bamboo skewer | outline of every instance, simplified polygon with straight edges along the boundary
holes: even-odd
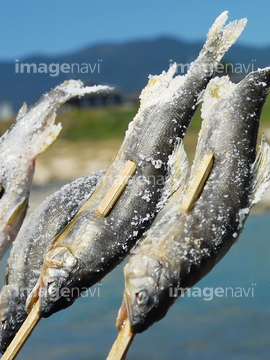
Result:
[[[136,163],[130,160],[129,159],[115,180],[113,184],[101,202],[96,211],[100,216],[107,216],[110,211],[125,188],[129,180],[135,172],[137,168]],[[31,334],[40,319],[39,311],[39,307],[40,301],[38,300],[26,319],[9,346],[4,354],[1,359],[6,360],[12,360],[16,357],[20,350]],[[0,189],[1,192],[1,186]]]
[[[187,191],[187,195],[180,205],[179,209],[187,212],[191,210],[194,204],[199,197],[205,183],[213,165],[213,154],[208,154],[203,157],[199,168],[194,178]],[[40,319],[39,308],[40,302],[38,300],[4,354],[0,360],[11,360],[15,359],[21,349],[31,334]],[[129,160],[124,167],[100,204],[96,211],[102,216],[106,216],[109,212],[123,191],[130,177],[135,173],[137,166],[133,161]],[[107,358],[107,360],[124,360],[128,350],[135,336],[130,330],[130,326],[128,318],[127,318],[115,341]]]
[[[96,210],[99,215],[104,217],[108,215],[114,205],[124,190],[129,180],[135,172],[137,168],[136,163],[130,160],[128,160],[116,179]],[[13,360],[17,355],[31,334],[40,319],[39,310],[39,306],[40,302],[38,298],[38,300],[26,319],[9,346],[0,360]],[[0,186],[0,192],[1,190],[1,184]],[[126,328],[129,329],[129,326]]]
[[[193,179],[188,188],[185,196],[180,205],[179,209],[188,212],[191,210],[199,196],[209,175],[213,165],[214,157],[212,153],[211,153],[204,155],[202,159],[199,167]]]
[[[106,360],[124,360],[126,356],[128,350],[135,336],[135,334],[131,333],[130,329],[130,325],[127,317],[123,326],[120,331],[118,336],[112,347],[108,356]]]
[[[11,343],[3,355],[1,359],[2,360],[11,360],[15,359],[21,349],[31,334],[37,324],[41,318],[39,312],[39,301],[37,301],[37,302],[19,330]]]
[[[128,181],[136,171],[137,167],[136,163],[131,160],[128,160],[123,168],[106,194],[99,205],[95,212],[104,217],[107,216],[125,188],[128,182]]]
[[[185,198],[182,201],[178,210],[182,210],[188,212],[191,210],[201,193],[207,179],[211,171],[214,161],[214,157],[212,153],[203,156],[200,166],[187,190]],[[119,333],[114,343],[106,360],[125,360],[126,355],[129,348],[135,336],[130,330],[130,327],[128,317],[127,317],[124,324]]]

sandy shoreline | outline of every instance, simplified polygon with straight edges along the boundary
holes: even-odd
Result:
[[[66,182],[79,177],[86,176],[99,170],[104,169],[108,166],[114,155],[119,148],[122,142],[121,138],[120,140],[109,140],[101,142],[78,143],[74,143],[62,141],[57,141],[51,145],[48,149],[37,158],[33,184],[38,185],[43,185],[50,182],[66,181]]]
[[[110,163],[113,157],[121,145],[123,139],[114,139],[101,142],[77,143],[72,143],[58,140],[54,143],[42,154],[38,158],[36,164],[36,170],[34,176],[33,185],[30,198],[30,212],[44,200],[48,196],[57,190],[63,185],[71,181],[76,178],[86,176],[90,174],[106,168]],[[254,213],[270,211],[270,187],[265,193],[262,199],[252,210]],[[197,136],[197,134],[189,134],[185,140],[185,147],[191,164],[194,152]],[[266,134],[270,137],[270,131]]]

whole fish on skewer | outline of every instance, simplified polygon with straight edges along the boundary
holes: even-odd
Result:
[[[57,109],[68,100],[76,96],[81,96],[87,93],[106,91],[111,89],[106,86],[101,86],[83,87],[83,83],[79,81],[71,80],[63,83],[42,96],[40,100],[30,109],[24,104],[17,117],[16,122],[0,139],[0,259],[1,259],[15,238],[25,216],[27,210],[29,194],[35,168],[35,163],[36,157],[48,147],[57,137],[61,129],[61,124],[54,125]]]
[[[270,183],[270,146],[263,140],[256,158],[256,145],[260,114],[270,87],[270,67],[250,74],[238,84],[231,83],[227,77],[213,79],[209,84],[204,95],[202,110],[203,121],[189,182],[188,188],[200,166],[203,157],[207,154],[213,154],[214,160],[213,167],[200,196],[191,211],[185,212],[179,206],[185,198],[187,190],[182,193],[171,210],[152,228],[148,232],[131,254],[129,262],[124,268],[125,282],[124,301],[117,322],[118,329],[123,321],[122,315],[127,311],[132,332],[137,333],[145,330],[151,325],[165,316],[169,308],[177,298],[207,274],[227,252],[239,236],[252,206],[259,201],[264,191]]]
[[[80,210],[71,223],[57,236],[53,240],[44,257],[44,263],[40,279],[28,300],[28,311],[39,297],[40,300],[40,312],[43,317],[48,317],[53,313],[71,305],[81,293],[101,279],[118,264],[128,253],[130,249],[151,224],[157,213],[185,178],[187,171],[187,160],[181,141],[196,109],[202,92],[211,78],[221,58],[239,36],[246,24],[246,19],[231,23],[224,27],[227,17],[227,12],[223,12],[217,19],[210,30],[204,47],[186,75],[173,78],[177,65],[170,68],[168,72],[151,78],[147,86],[142,92],[139,112],[130,124],[123,143],[99,184],[95,192]],[[129,181],[114,198],[114,206],[104,204],[104,200],[110,192],[111,188],[115,188],[122,172],[129,165],[133,166]],[[110,210],[104,216],[101,204]]]
[[[43,254],[52,238],[73,218],[83,204],[93,192],[104,171],[102,171],[84,178],[80,178],[64,186],[44,201],[29,217],[23,224],[13,245],[8,262],[6,273],[6,284],[2,289],[0,293],[0,350],[3,354],[24,321],[27,315],[25,308],[26,298],[35,285],[39,277],[43,262]]]

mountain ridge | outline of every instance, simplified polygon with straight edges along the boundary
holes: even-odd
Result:
[[[4,101],[11,103],[16,112],[25,101],[30,106],[46,91],[64,81],[72,78],[79,79],[87,83],[108,84],[116,87],[124,94],[132,93],[138,95],[147,82],[149,74],[160,74],[163,70],[167,70],[172,62],[179,64],[188,64],[196,58],[203,45],[203,41],[191,42],[165,35],[152,39],[139,39],[128,42],[118,43],[104,43],[92,45],[60,56],[40,55],[32,55],[17,61],[6,61],[0,62],[0,103]],[[251,47],[235,44],[224,57],[224,61],[232,65],[235,78],[239,79],[245,76],[247,71],[255,70],[259,67],[270,66],[270,47]]]

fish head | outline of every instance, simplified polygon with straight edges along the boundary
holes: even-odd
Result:
[[[135,256],[131,256],[129,262],[124,268],[125,280],[124,300],[130,324],[131,331],[134,333],[139,333],[144,331],[155,322],[164,317],[172,301],[169,296],[169,287],[171,286],[171,282],[168,276],[169,272],[169,268],[165,265],[164,260],[143,254],[138,254]]]
[[[0,296],[0,352],[3,354],[11,342],[27,316],[27,314],[24,309],[24,305],[26,296],[23,291],[19,291],[18,287],[14,284],[10,284],[4,286],[1,291]]]
[[[29,296],[27,300],[26,311],[29,312],[38,299],[40,300],[40,315],[43,317],[48,317],[52,314],[71,305],[71,303],[80,295],[72,287],[74,278],[78,279],[79,275],[76,271],[78,267],[78,263],[77,259],[67,247],[58,246],[51,249],[45,254],[43,266],[39,280]]]

